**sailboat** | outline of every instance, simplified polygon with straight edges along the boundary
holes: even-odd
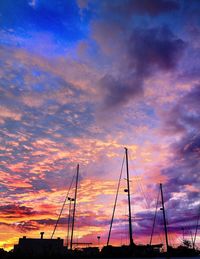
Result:
[[[125,190],[123,190],[127,193],[128,209],[128,215],[129,237],[129,245],[115,246],[110,245],[110,240],[112,228],[115,212],[117,201],[119,190],[120,182],[122,174],[122,169],[121,171],[118,183],[114,206],[112,215],[110,225],[107,242],[107,245],[103,247],[102,251],[100,252],[105,256],[114,256],[118,257],[129,256],[155,256],[159,254],[163,245],[162,244],[150,245],[136,245],[133,240],[132,219],[131,203],[130,188],[129,166],[128,154],[128,150],[125,146],[125,151],[126,173],[126,181],[127,185]]]

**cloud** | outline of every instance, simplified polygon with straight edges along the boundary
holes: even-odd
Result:
[[[186,94],[186,95],[182,97],[166,116],[165,120],[164,121],[164,131],[170,133],[174,134],[175,133],[190,133],[194,128],[196,132],[200,127],[200,119],[198,111],[200,108],[199,100],[200,96],[200,86],[198,85],[194,87]]]
[[[183,97],[185,91],[191,89],[191,80],[198,81],[198,37],[190,38],[186,31],[186,16],[179,16],[188,11],[183,2],[168,0],[154,0],[150,5],[148,0],[117,1],[79,1],[81,15],[75,3],[65,1],[22,1],[16,6],[9,0],[0,2],[2,17],[0,74],[1,80],[0,92],[1,112],[0,119],[1,155],[1,193],[6,205],[2,205],[2,221],[5,221],[4,240],[8,239],[7,231],[12,238],[15,234],[15,241],[9,239],[9,243],[14,243],[20,235],[19,231],[29,231],[30,236],[35,236],[39,229],[51,234],[77,163],[79,161],[81,178],[78,193],[77,216],[77,235],[88,240],[100,233],[105,241],[107,235],[116,187],[116,183],[123,154],[123,148],[127,143],[130,153],[131,186],[134,217],[134,234],[137,242],[150,234],[154,213],[156,183],[162,181],[171,231],[177,231],[180,226],[188,221],[194,229],[198,199],[199,177],[199,90],[197,86]],[[127,205],[123,190],[120,190],[120,199],[113,231],[119,241],[121,235],[126,237],[127,217],[124,211]],[[156,113],[157,109],[170,111],[168,116],[165,112],[161,119],[165,121],[165,131],[172,134],[159,136],[160,119]],[[60,222],[60,236],[66,235],[67,212],[68,205]],[[158,223],[158,233],[163,231],[162,217],[159,212]],[[100,124],[96,115],[97,109],[104,112],[101,118],[105,125]],[[199,30],[192,27],[193,23],[188,13],[187,20],[191,22],[190,36]],[[136,180],[135,173],[142,179],[143,189]],[[142,204],[145,199],[150,211]],[[185,80],[187,76],[187,84],[181,84]],[[189,12],[197,10],[194,6]],[[80,50],[77,54],[77,42]],[[141,197],[141,191],[147,193]]]
[[[91,20],[90,24],[91,28],[91,38],[89,43],[94,48],[94,40],[97,46],[95,44],[95,57],[102,64],[102,68],[103,75],[98,82],[99,94],[103,103],[99,108],[105,110],[114,109],[120,107],[141,96],[146,90],[147,85],[146,82],[154,77],[152,84],[154,83],[156,75],[163,76],[171,73],[172,76],[177,73],[179,62],[183,57],[183,53],[187,46],[182,34],[178,34],[168,21],[173,19],[174,15],[185,4],[178,1],[156,1],[150,3],[146,0],[138,1],[140,0],[128,1],[116,1],[112,2],[102,1],[100,3],[97,1],[78,1],[79,7],[85,15],[88,10],[92,12],[95,8],[95,15]],[[166,14],[166,19],[159,20],[159,15]]]
[[[35,215],[36,213],[37,212],[32,209],[34,208],[23,206],[21,206],[17,204],[9,204],[7,205],[1,205],[0,208],[1,213],[1,217],[5,217],[6,216],[7,218],[10,217],[18,218],[19,217]]]
[[[180,9],[180,3],[176,2],[178,1],[164,0],[155,0],[150,3],[148,0],[137,0],[131,1],[133,0],[128,0],[127,3],[127,4],[121,6],[122,8],[122,10],[121,11],[125,13],[126,15],[129,14],[135,14],[144,15],[146,14],[152,16],[161,15],[161,14],[173,11],[176,11]],[[120,12],[120,8],[119,11]]]
[[[40,229],[40,226],[38,225],[33,221],[19,221],[21,222],[14,223],[13,226],[15,229],[23,233],[27,233],[26,232],[30,233],[32,231],[36,231]]]
[[[0,106],[0,122],[3,124],[5,120],[9,119],[17,121],[20,121],[21,119],[21,114],[18,112],[8,108],[4,106]]]
[[[114,78],[112,75],[108,74],[101,78],[99,82],[100,90],[104,97],[105,109],[108,108],[115,107],[125,103],[132,97],[130,96],[138,96],[142,91],[141,81],[140,79],[136,80],[135,84],[132,82],[128,84],[127,82],[127,84],[122,80]]]
[[[131,99],[135,98],[143,93],[143,86],[145,81],[158,72],[169,72],[175,70],[177,64],[185,47],[184,41],[176,37],[169,28],[162,26],[163,27],[149,28],[135,28],[131,31],[131,35],[126,43],[125,57],[121,64],[123,67],[121,78],[117,78],[108,74],[101,78],[99,84],[103,95],[106,108],[115,107],[126,103]]]
[[[176,37],[168,27],[162,26],[163,27],[151,28],[147,29],[137,28],[133,30],[132,35],[129,41],[128,48],[128,53],[130,59],[129,62],[129,66],[136,69],[137,73],[142,75],[147,74],[151,71],[151,67],[162,70],[169,70],[173,69],[176,65],[185,46],[184,41]]]
[[[178,11],[179,10],[181,6],[179,2],[178,1],[170,0],[155,0],[150,3],[148,0],[127,0],[123,1],[117,0],[113,2],[102,1],[99,7],[103,12],[115,14],[122,16],[126,16],[129,18],[133,15],[146,15],[155,16],[174,11]],[[80,9],[90,8],[90,4],[95,2],[94,1],[82,0],[78,0],[77,2]]]
[[[172,143],[170,148],[172,153],[169,163],[162,171],[162,174],[166,176],[165,190],[167,190],[166,197],[169,208],[173,208],[173,212],[176,216],[184,210],[190,217],[191,225],[195,226],[194,220],[196,220],[199,204],[199,194],[198,190],[200,183],[200,177],[199,173],[200,167],[200,133],[199,135],[200,128],[199,105],[200,89],[199,85],[195,85],[187,94],[180,98],[177,104],[169,112],[168,116],[165,117],[165,134],[174,134],[178,136],[177,140]],[[174,217],[173,222],[177,221],[179,216]],[[177,195],[176,199],[172,196]]]

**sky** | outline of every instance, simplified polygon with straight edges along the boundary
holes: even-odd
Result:
[[[101,236],[100,245],[106,244],[118,180],[124,156],[124,147],[128,147],[132,212],[133,216],[133,239],[136,244],[149,244],[159,187],[159,183],[163,184],[170,245],[178,245],[182,242],[183,236],[189,240],[194,236],[199,211],[200,161],[200,21],[200,2],[193,0],[114,0],[50,0],[0,0],[0,176],[1,174],[0,189],[1,200],[0,209],[0,247],[9,250],[18,242],[19,237],[25,236],[35,238],[39,237],[41,230],[45,232],[44,237],[50,238],[64,200],[79,162],[80,174],[74,235],[76,241],[98,243],[97,236]],[[115,218],[110,241],[112,245],[128,244],[128,221],[127,194],[123,192],[126,187],[126,172],[124,166]],[[69,203],[66,204],[55,235],[66,240]],[[162,214],[158,210],[153,242],[164,242],[164,232]],[[71,198],[74,194],[74,186],[69,193]],[[198,231],[197,245],[200,241],[200,235]]]

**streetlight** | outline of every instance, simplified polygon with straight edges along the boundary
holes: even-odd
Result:
[[[69,239],[69,235],[70,221],[70,216],[71,208],[71,204],[74,200],[74,198],[72,198],[68,197],[69,205],[68,221],[67,238],[67,247],[68,249]]]

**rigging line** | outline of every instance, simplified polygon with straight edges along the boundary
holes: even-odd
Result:
[[[192,245],[194,241],[193,236],[191,229],[190,230],[191,241]]]
[[[197,234],[198,228],[200,216],[200,207],[199,205],[199,209],[197,221],[195,232],[195,233],[193,241],[193,250],[195,247],[196,238]]]
[[[169,215],[168,212],[170,211],[165,211],[166,217],[166,222],[168,230],[169,242],[169,243],[173,248],[174,243],[173,234],[173,232],[171,232],[171,225],[169,223],[169,218],[171,218],[167,216]]]
[[[150,244],[151,246],[152,242],[154,231],[156,219],[158,206],[159,198],[160,194],[160,190],[158,190],[157,200],[156,204],[156,208],[153,222],[153,226],[150,239]]]
[[[149,209],[150,209],[150,203],[146,196],[146,194],[145,194],[143,186],[142,181],[141,179],[137,177],[136,180],[137,183],[138,181],[138,185],[141,192],[144,198],[146,204],[146,208]]]
[[[174,232],[171,232],[169,236],[169,243],[173,248],[175,244],[176,244],[174,236]]]
[[[144,185],[141,178],[139,174],[135,171],[136,179],[136,183],[137,183],[141,193],[142,193],[142,194],[144,198],[144,200],[146,204],[146,208],[149,209],[150,209],[151,205],[150,207],[150,201],[148,196],[146,196],[146,194],[144,190],[143,185]],[[130,156],[132,162],[134,160],[132,155],[130,153],[129,157]]]
[[[110,225],[109,234],[108,233],[107,247],[109,244],[110,238],[112,226],[115,212],[117,201],[119,191],[121,179],[122,177],[123,168],[125,159],[125,153],[124,155],[121,167],[120,175],[117,188],[117,191],[115,199],[113,211]]]
[[[179,237],[181,236],[176,233],[174,233],[176,240],[176,242],[174,242],[176,245],[178,240],[178,243],[182,244],[182,240],[183,241],[181,237]]]
[[[72,186],[74,180],[75,174],[74,175],[71,182],[66,196],[61,209],[59,215],[59,216],[56,222],[53,232],[52,231],[51,240],[53,237],[55,232],[59,221],[65,205],[68,198],[68,196]]]

